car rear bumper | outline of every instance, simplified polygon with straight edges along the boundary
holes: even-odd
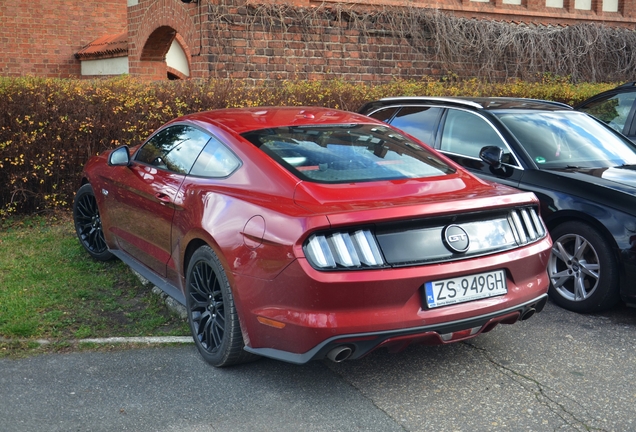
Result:
[[[304,260],[296,260],[273,280],[263,280],[233,273],[233,292],[247,350],[257,354],[295,363],[328,357],[329,353],[340,347],[351,349],[349,358],[358,358],[379,347],[398,350],[412,343],[442,344],[470,338],[491,330],[499,323],[512,324],[541,310],[545,302],[549,281],[546,270],[552,240],[547,237],[531,245],[502,253],[471,259],[446,263],[380,270],[321,272],[315,270]],[[425,282],[480,273],[495,270],[505,270],[508,294],[429,309],[424,300],[424,286]],[[347,357],[346,353],[336,357]]]
[[[523,304],[504,310],[467,319],[431,325],[388,331],[340,335],[327,339],[310,350],[301,354],[270,348],[258,348],[244,347],[247,351],[259,355],[297,364],[302,364],[309,361],[327,358],[333,361],[338,362],[360,358],[378,348],[386,348],[391,352],[398,352],[413,344],[435,345],[451,343],[472,338],[492,330],[499,324],[513,324],[520,320],[526,320],[543,309],[547,301],[547,293],[536,298]]]

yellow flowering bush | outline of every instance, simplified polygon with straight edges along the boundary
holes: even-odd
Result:
[[[571,84],[568,79],[547,75],[532,83],[513,81],[495,84],[476,80],[460,80],[450,72],[445,79],[398,80],[376,85],[333,80],[319,81],[278,81],[270,83],[258,83],[227,80],[143,82],[126,76],[107,80],[69,80],[28,77],[14,78],[0,78],[0,188],[0,218],[17,213],[29,213],[69,207],[79,183],[83,166],[91,156],[121,145],[134,146],[141,143],[158,126],[173,118],[192,112],[231,107],[293,105],[297,106],[316,105],[355,111],[365,102],[387,96],[416,95],[448,96],[453,95],[488,96],[513,96],[555,100],[573,104],[618,84]]]

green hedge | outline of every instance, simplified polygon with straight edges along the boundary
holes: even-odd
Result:
[[[0,217],[58,209],[69,208],[80,179],[82,168],[89,157],[122,144],[135,145],[141,142],[158,126],[171,119],[187,113],[227,107],[290,105],[317,105],[356,111],[364,102],[387,96],[412,95],[427,95],[514,96],[553,100],[573,104],[618,84],[570,84],[567,79],[547,76],[535,83],[513,82],[502,84],[492,84],[474,80],[459,81],[454,79],[441,80],[396,81],[380,85],[364,85],[340,81],[286,81],[254,86],[247,83],[227,80],[143,82],[127,77],[105,80],[69,80],[32,78],[0,78]]]

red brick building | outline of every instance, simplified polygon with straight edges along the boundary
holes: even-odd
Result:
[[[126,73],[148,79],[185,78],[229,78],[258,80],[340,78],[357,81],[385,81],[389,79],[445,75],[451,67],[459,75],[475,73],[469,64],[471,60],[458,60],[450,66],[440,55],[438,34],[429,34],[437,13],[471,19],[497,21],[509,26],[531,26],[545,28],[563,28],[584,23],[595,23],[603,26],[633,29],[636,23],[636,0],[324,0],[273,0],[268,3],[249,0],[119,0],[94,1],[58,0],[19,2],[4,0],[0,5],[0,76],[33,75],[51,77],[105,76]],[[519,60],[508,58],[515,53],[502,54],[500,65],[492,67],[494,77],[508,77],[520,72],[512,70],[505,64]],[[484,62],[476,57],[472,63]]]
[[[3,0],[0,3],[0,76],[15,76],[32,75],[48,77],[79,77],[81,72],[81,62],[73,56],[84,46],[101,36],[125,32],[127,28],[127,9],[126,0],[81,1],[73,0],[33,0],[25,1]]]

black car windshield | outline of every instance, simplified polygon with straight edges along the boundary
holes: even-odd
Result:
[[[636,149],[627,139],[623,139],[611,130],[585,114],[572,111],[539,112],[535,111],[500,111],[494,113],[516,138],[535,162],[539,168],[550,168],[579,167],[584,168],[607,167],[636,164]]]
[[[364,181],[419,178],[444,175],[455,172],[454,168],[450,167],[435,154],[426,148],[386,126],[366,124],[348,124],[344,125],[326,125],[268,128],[243,134],[244,137],[301,179],[324,183],[342,183]]]

